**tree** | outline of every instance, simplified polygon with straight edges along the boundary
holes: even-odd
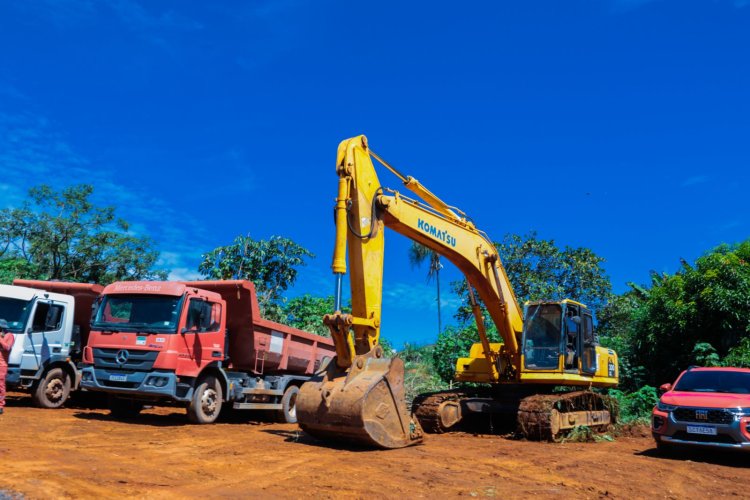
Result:
[[[302,330],[328,337],[330,336],[330,332],[327,326],[323,322],[323,316],[334,312],[334,296],[321,297],[313,296],[308,294],[290,299],[286,304],[284,308],[284,317],[286,324]],[[348,312],[349,308],[344,307],[343,312]]]
[[[412,242],[409,251],[409,260],[412,268],[421,266],[425,261],[429,259],[429,265],[427,277],[428,284],[434,278],[436,282],[436,297],[438,316],[438,335],[442,330],[441,302],[440,295],[440,271],[443,267],[440,261],[440,257],[438,253],[417,242]]]
[[[7,208],[0,211],[0,254],[2,279],[17,277],[95,282],[105,284],[119,280],[165,279],[168,273],[164,270],[153,270],[159,254],[154,248],[151,238],[136,236],[130,233],[130,226],[125,220],[116,217],[114,207],[97,207],[89,200],[94,191],[91,185],[82,184],[66,188],[58,192],[45,184],[29,189],[29,200],[20,208]]]
[[[6,257],[4,258],[0,258],[0,284],[11,284],[14,279],[36,279],[40,274],[36,266],[29,262],[25,259],[20,257]]]
[[[306,258],[315,256],[310,252],[290,239],[280,236],[272,236],[267,240],[255,240],[248,236],[237,236],[232,244],[216,248],[202,256],[202,261],[199,265],[198,271],[207,279],[247,279],[255,284],[259,305],[262,314],[269,319],[279,320],[283,318],[283,292],[293,285],[297,277],[297,267],[306,265]]]
[[[584,247],[574,248],[567,246],[562,249],[556,246],[553,240],[539,239],[535,231],[523,236],[512,234],[506,234],[501,242],[494,242],[519,304],[529,300],[561,300],[565,298],[576,300],[585,304],[595,311],[606,303],[611,294],[611,284],[602,267],[604,260],[589,249]],[[473,318],[468,298],[467,284],[464,280],[452,283],[454,291],[462,300],[462,305],[456,313],[456,318],[463,323]]]
[[[680,371],[697,362],[707,364],[726,363],[727,358],[741,360],[744,341],[750,334],[750,240],[734,245],[722,245],[703,255],[692,265],[683,260],[681,268],[675,274],[651,273],[651,287],[636,287],[641,303],[633,310],[630,339],[634,347],[634,355],[637,363],[648,368],[647,382],[656,385],[673,380]]]
[[[647,368],[639,364],[635,354],[637,335],[633,328],[633,319],[634,312],[641,302],[641,293],[635,285],[631,284],[632,289],[620,295],[613,295],[608,303],[600,309],[597,315],[598,322],[597,329],[602,345],[614,350],[617,354],[619,367],[619,387],[624,391],[635,391],[644,385],[647,378]]]

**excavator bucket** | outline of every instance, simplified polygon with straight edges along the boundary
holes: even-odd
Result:
[[[336,366],[336,359],[332,360],[327,369],[302,385],[296,401],[296,410],[299,425],[304,431],[317,438],[388,449],[404,447],[422,442],[423,433],[419,423],[407,413],[404,394],[404,365],[400,358],[381,358],[358,356],[347,371]]]

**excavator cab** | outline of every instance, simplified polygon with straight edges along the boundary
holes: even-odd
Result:
[[[559,302],[534,302],[526,304],[524,310],[524,325],[522,346],[524,346],[524,369],[532,371],[551,371],[593,375],[596,371],[596,351],[597,341],[594,333],[592,313],[582,304],[569,300]]]

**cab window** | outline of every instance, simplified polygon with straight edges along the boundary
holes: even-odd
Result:
[[[64,306],[45,302],[38,302],[37,305],[32,324],[32,332],[38,332],[55,331],[60,329],[62,325]]]
[[[202,332],[217,331],[220,327],[221,309],[221,305],[217,303],[212,303],[198,299],[192,299],[189,304],[186,323],[186,327],[189,331]]]

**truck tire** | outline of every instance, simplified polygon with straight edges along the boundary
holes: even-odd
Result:
[[[38,407],[52,409],[61,407],[65,403],[69,396],[71,387],[71,382],[69,376],[62,368],[56,367],[46,372],[40,380],[36,384],[32,392],[32,400],[34,405]]]
[[[193,396],[187,410],[187,415],[190,422],[197,424],[206,424],[213,423],[218,417],[222,408],[223,397],[221,385],[215,377],[211,376],[204,377],[194,391]]]
[[[108,399],[108,405],[111,416],[117,419],[131,419],[137,417],[143,408],[144,404],[141,402],[133,400],[121,398],[114,396],[110,396]]]
[[[297,423],[296,406],[296,401],[300,388],[294,385],[289,385],[286,389],[281,399],[282,409],[277,412],[277,420],[280,422],[293,424]]]

